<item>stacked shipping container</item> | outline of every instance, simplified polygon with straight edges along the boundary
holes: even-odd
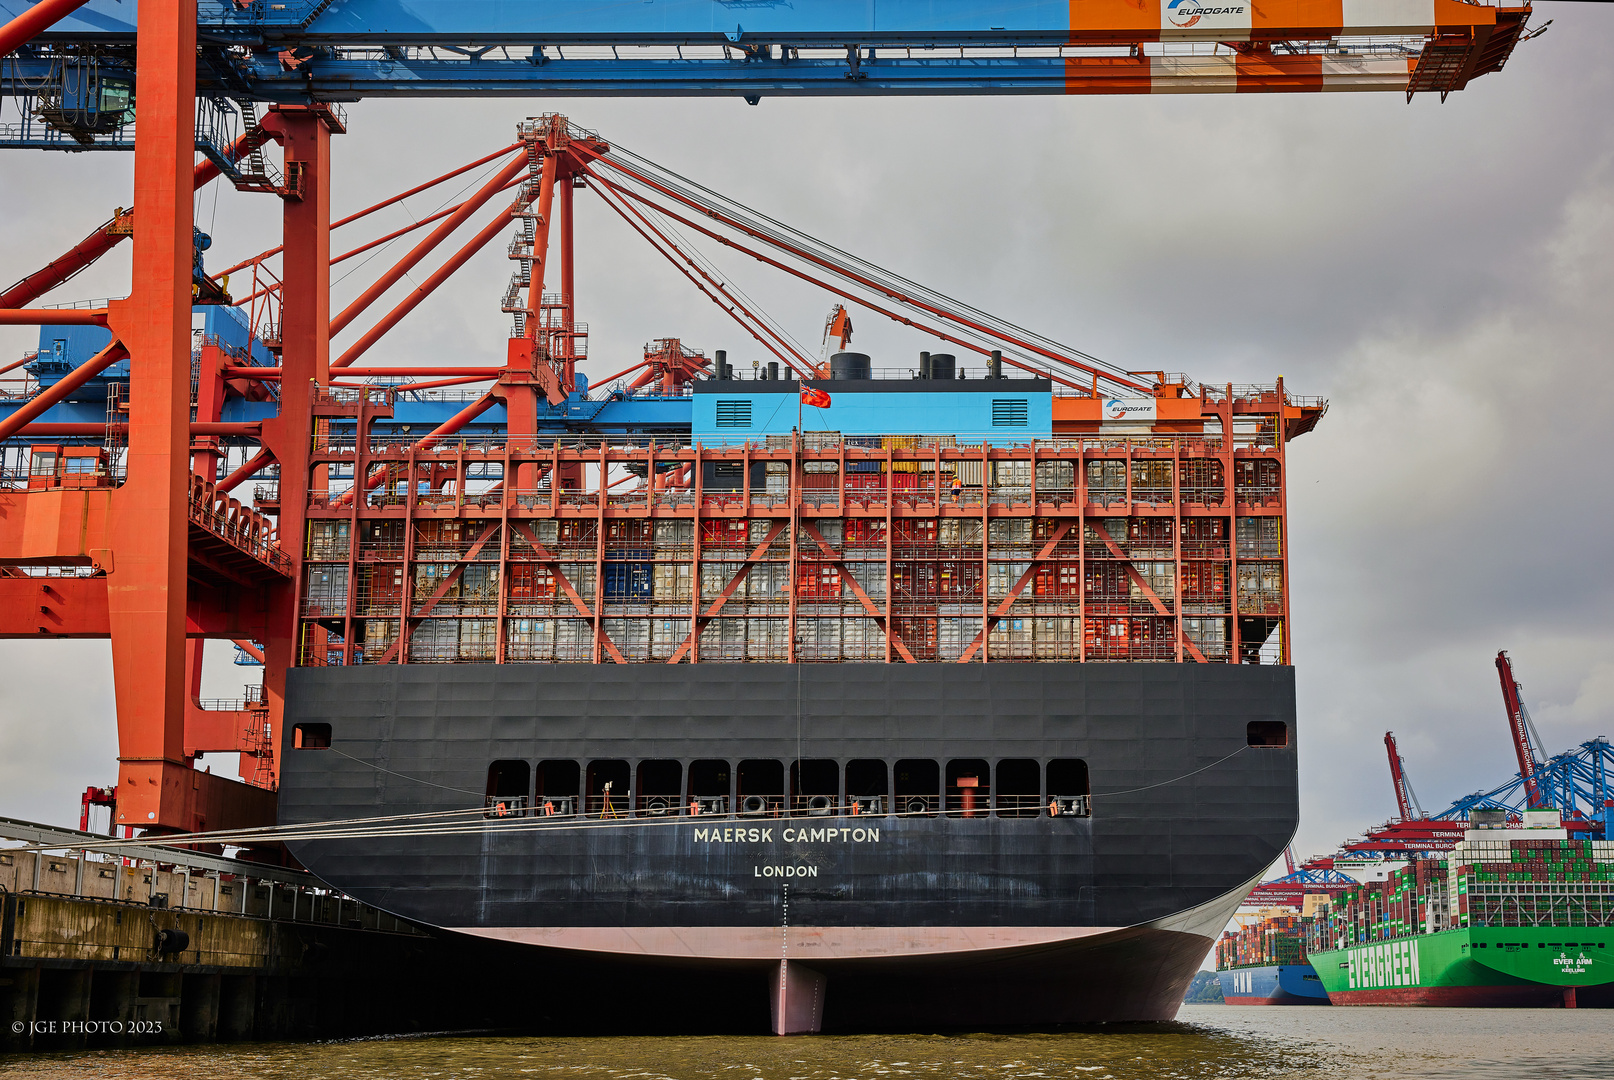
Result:
[[[1282,427],[1267,414],[1234,420],[1235,401],[1204,391],[1204,431],[1068,437],[965,446],[948,436],[843,437],[825,432],[710,449],[676,441],[515,439],[499,433],[421,448],[322,429],[311,466],[324,486],[310,496],[301,601],[301,664],[424,662],[852,662],[1109,661],[1287,663]],[[1265,392],[1248,398],[1250,409],[1282,410],[1280,397]],[[341,480],[367,476],[359,496]]]
[[[1307,929],[1307,948],[1314,952],[1465,927],[1566,926],[1614,926],[1614,842],[1525,837],[1497,829],[1493,838],[1483,833],[1458,845],[1445,861],[1417,860],[1396,871],[1385,882],[1362,885],[1339,895]]]
[[[1241,926],[1236,930],[1226,931],[1216,943],[1215,951],[1216,969],[1220,971],[1235,968],[1302,964],[1307,962],[1306,936],[1311,920],[1297,914],[1265,913],[1256,921]]]
[[[1307,928],[1307,948],[1309,952],[1318,952],[1350,945],[1409,936],[1446,928],[1446,863],[1430,860],[1418,860],[1396,870],[1384,881],[1366,883],[1344,891],[1319,911]]]
[[[1493,839],[1481,833],[1479,839],[1466,840],[1452,852],[1446,886],[1453,902],[1452,925],[1457,927],[1566,926],[1614,926],[1614,842],[1561,839],[1509,839],[1504,834]]]

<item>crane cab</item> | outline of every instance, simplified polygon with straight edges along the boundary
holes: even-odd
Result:
[[[37,444],[32,446],[28,482],[28,490],[41,490],[61,488],[89,488],[110,486],[109,456],[106,448],[101,446],[66,446],[58,444]]]

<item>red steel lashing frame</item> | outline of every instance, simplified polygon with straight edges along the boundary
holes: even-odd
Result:
[[[455,434],[500,401],[491,390],[411,445],[411,452],[425,451],[443,439]],[[389,474],[387,467],[381,467],[371,476],[364,478],[362,485],[364,491],[372,490],[380,485]],[[360,489],[359,480],[355,477],[355,487],[337,499],[334,504],[338,506],[348,505]]]

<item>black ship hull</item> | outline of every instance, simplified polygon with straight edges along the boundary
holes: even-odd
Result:
[[[576,986],[594,981],[651,995],[662,1022],[688,1030],[731,1026],[739,1016],[785,1031],[1170,1019],[1206,951],[1245,892],[1291,839],[1298,815],[1292,668],[1178,664],[708,665],[419,665],[291,671],[280,804],[283,825],[423,814],[418,827],[366,826],[289,842],[294,855],[332,887],[405,918],[540,950],[521,970]],[[489,800],[490,765],[532,767],[539,777],[522,795]],[[691,795],[699,762],[735,766],[725,802]],[[776,762],[787,777],[778,799],[747,797],[745,770]],[[644,762],[665,769],[678,762],[676,797],[646,803]],[[852,784],[876,761],[891,767],[884,798],[858,800]],[[835,761],[833,796],[806,801],[807,764]],[[1056,763],[1080,762],[1089,791],[1053,790]],[[583,779],[568,798],[551,779],[570,761]],[[602,795],[599,780],[619,767],[625,780]],[[928,761],[939,777],[920,801]],[[979,790],[954,783],[967,771]]]

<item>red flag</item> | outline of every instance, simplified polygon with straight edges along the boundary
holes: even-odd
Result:
[[[831,398],[829,393],[820,389],[809,387],[803,384],[801,391],[801,404],[819,408],[827,408],[831,406]]]

